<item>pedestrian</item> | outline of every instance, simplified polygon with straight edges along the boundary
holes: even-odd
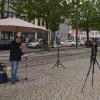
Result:
[[[95,38],[92,39],[91,50],[91,60],[89,61],[93,61],[93,58],[96,59],[98,48],[98,44]]]
[[[16,76],[17,74],[17,72],[19,61],[21,61],[21,57],[23,53],[21,47],[21,37],[15,37],[15,41],[14,39],[11,43],[10,50],[10,58],[12,70],[11,73],[11,81],[14,85],[17,80]]]

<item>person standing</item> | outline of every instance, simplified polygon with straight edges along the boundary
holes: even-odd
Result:
[[[92,39],[91,50],[91,58],[90,62],[93,61],[93,57],[94,58],[96,59],[98,48],[98,44],[95,38]]]
[[[21,57],[23,53],[21,47],[21,37],[15,37],[15,40],[12,41],[10,48],[10,58],[12,70],[11,73],[11,81],[14,85],[17,80],[16,76],[17,74],[17,70],[19,62],[20,60],[21,62]]]

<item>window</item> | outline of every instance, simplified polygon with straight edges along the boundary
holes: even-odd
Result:
[[[5,19],[7,17],[12,17],[16,16],[16,14],[12,12],[4,11],[4,15]]]

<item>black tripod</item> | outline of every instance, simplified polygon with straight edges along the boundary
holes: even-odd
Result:
[[[27,72],[28,62],[28,55],[25,55],[25,80],[28,80],[27,76]]]
[[[97,63],[99,70],[100,68],[99,64],[96,58],[96,52],[94,53],[92,53],[91,58],[90,65],[86,78],[83,86],[81,92],[82,93],[85,86],[85,84],[89,75],[89,73],[92,67],[93,67],[92,72],[92,87],[93,85],[93,81],[94,71],[94,67],[95,63]]]
[[[53,69],[56,65],[57,67],[57,69],[60,64],[64,69],[65,69],[64,65],[60,62],[59,51],[59,46],[58,44],[57,56],[57,62],[55,64],[52,68]]]

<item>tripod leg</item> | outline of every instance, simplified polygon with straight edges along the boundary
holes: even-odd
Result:
[[[59,61],[59,64],[65,69],[64,65]]]
[[[59,59],[57,62],[57,69],[59,65]]]
[[[58,45],[57,56],[57,61],[53,67],[52,66],[52,70],[57,64],[57,69],[59,65],[59,47]]]
[[[26,75],[25,80],[27,80],[27,64],[26,67]]]
[[[96,58],[96,62],[100,70],[100,66]]]
[[[56,62],[54,66],[51,68],[54,69],[54,68],[57,64],[59,62]]]
[[[93,64],[92,75],[92,87],[93,85],[93,80],[94,72],[94,68],[95,62],[93,60]]]
[[[26,73],[25,80],[27,80],[27,66],[26,69]]]
[[[27,65],[28,67],[27,62],[27,57],[24,59],[26,59],[26,63],[25,68],[26,71],[25,80],[27,80]]]
[[[90,70],[92,65],[92,62],[91,62],[87,75],[83,86],[81,92],[82,93],[85,86],[85,84],[89,75]]]

